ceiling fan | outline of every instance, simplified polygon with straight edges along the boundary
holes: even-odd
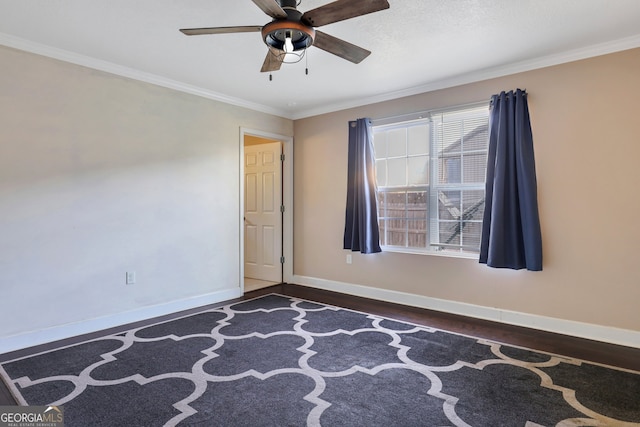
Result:
[[[315,29],[317,27],[379,11],[390,7],[387,0],[337,0],[333,2],[302,13],[297,10],[300,0],[252,0],[259,8],[274,20],[263,26],[241,26],[179,29],[183,33],[190,36],[195,35],[253,32],[261,32],[264,43],[268,46],[269,50],[262,66],[261,72],[270,72],[279,70],[283,62],[288,62],[288,57],[301,58],[307,48],[313,46],[357,64],[370,55],[370,51]]]

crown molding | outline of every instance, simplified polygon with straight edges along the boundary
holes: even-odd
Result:
[[[0,32],[0,44],[17,49],[129,78],[225,103],[289,119],[295,120],[386,101],[509,75],[547,67],[640,47],[640,35],[633,36],[608,42],[510,64],[506,64],[459,75],[396,91],[388,92],[347,102],[326,104],[320,107],[297,111],[294,113],[215,92],[206,89],[138,70],[68,51],[33,42]]]
[[[285,111],[233,97],[150,73],[112,63],[76,53],[23,39],[4,33],[0,33],[0,44],[12,48],[71,63],[93,69],[167,88],[213,100],[240,107],[281,117],[290,118]]]
[[[295,120],[362,106],[396,99],[433,91],[505,76],[589,58],[608,54],[640,47],[640,35],[634,36],[555,54],[545,56],[515,63],[488,68],[440,80],[409,88],[358,99],[353,101],[331,104],[301,111],[291,117]]]

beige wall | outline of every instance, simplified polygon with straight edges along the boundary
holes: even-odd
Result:
[[[640,332],[640,167],[640,106],[640,48],[590,59],[295,121],[294,272],[297,276],[402,292],[480,306],[631,330]],[[354,254],[352,265],[346,265],[342,242],[346,190],[348,121],[361,117],[379,118],[490,99],[491,94],[517,88],[527,89],[533,130],[544,253],[544,270],[540,272],[500,270],[479,265],[477,260],[393,253],[370,255]]]
[[[240,293],[240,127],[281,135],[292,135],[293,121],[0,46],[0,349],[0,354],[11,337],[27,337],[19,342],[24,346],[68,332],[59,328],[90,325],[95,328],[157,314],[156,307],[175,308],[178,300],[184,307]],[[137,272],[137,284],[125,285],[125,271]]]
[[[0,46],[0,293],[0,338],[26,336],[25,346],[35,330],[45,337],[52,328],[81,324],[94,319],[133,319],[128,314],[150,307],[239,289],[239,129],[243,127],[281,135],[295,135],[294,275],[501,309],[640,331],[640,266],[636,244],[640,239],[637,159],[640,154],[637,101],[640,97],[640,49],[296,121],[275,117]],[[528,89],[536,155],[545,261],[543,273],[497,270],[478,265],[475,260],[391,253],[363,256],[355,253],[352,265],[346,265],[342,242],[346,189],[347,121],[366,116],[377,118],[486,100],[491,94],[518,87]],[[138,283],[126,287],[123,273],[135,269]]]

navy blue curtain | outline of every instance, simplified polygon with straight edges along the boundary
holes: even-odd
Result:
[[[377,216],[376,184],[375,177],[375,163],[371,127],[371,119],[362,118],[349,122],[348,155],[348,175],[344,238],[344,249],[348,249],[366,254],[371,253],[381,252],[379,241],[379,232]]]
[[[525,269],[536,271],[542,270],[542,245],[537,198],[537,187],[532,136],[526,92],[519,90],[504,92],[491,97],[489,124],[489,140],[485,207],[482,230],[480,262],[496,268]]]

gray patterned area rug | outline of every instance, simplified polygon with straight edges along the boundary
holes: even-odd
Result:
[[[533,351],[289,297],[273,294],[141,328],[1,364],[0,373],[21,404],[64,406],[66,426],[320,426],[561,426],[640,426],[640,373],[615,369],[565,357]]]

